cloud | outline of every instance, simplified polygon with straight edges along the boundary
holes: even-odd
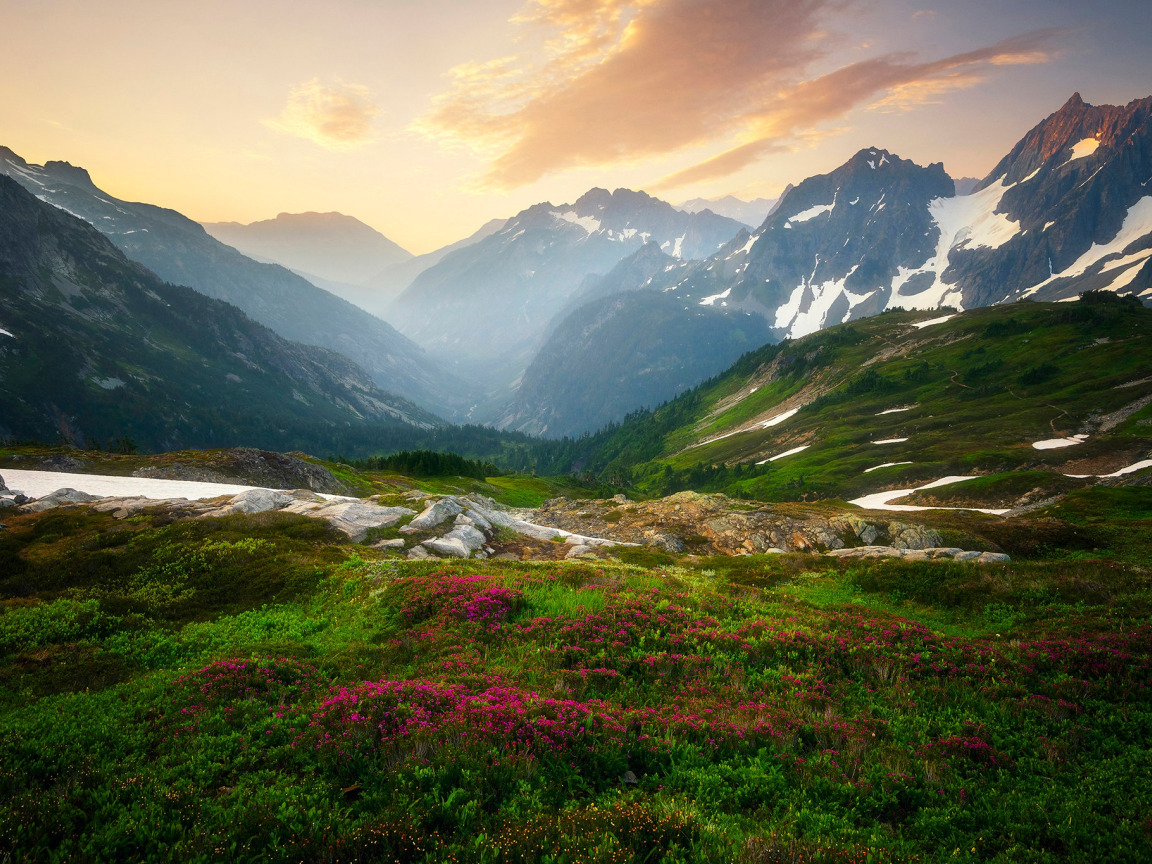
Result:
[[[277,132],[306,139],[330,150],[349,150],[370,141],[373,135],[373,121],[379,111],[370,91],[365,87],[337,80],[334,84],[324,84],[318,79],[313,79],[291,89],[286,106],[278,118],[263,120],[264,124]]]
[[[880,110],[906,110],[917,105],[933,103],[943,93],[970,87],[985,79],[979,70],[996,65],[1008,65],[1010,58],[1028,58],[1020,62],[1036,62],[1042,46],[1055,35],[1055,31],[1038,31],[1009,39],[984,48],[927,62],[910,62],[906,55],[888,55],[852,64],[779,92],[756,112],[744,118],[750,140],[717,156],[664,178],[652,188],[657,190],[670,189],[731,174],[767,155],[787,148],[789,142],[824,123],[835,119],[860,106],[868,106]]]
[[[850,64],[811,78],[809,70],[818,64],[827,67],[837,46],[826,20],[856,0],[578,0],[532,0],[513,20],[521,29],[523,50],[518,55],[453,69],[451,86],[416,128],[439,142],[467,146],[490,158],[482,184],[494,188],[513,188],[566,169],[638,161],[723,142],[733,144],[725,153],[662,180],[665,188],[729,174],[766,154],[788,149],[821,136],[816,125],[833,121],[854,108],[876,104],[879,110],[902,110],[939,99],[944,93],[979,83],[993,66],[1046,61],[1050,31],[1027,34],[992,46],[938,60],[918,62],[911,54],[891,54]]]

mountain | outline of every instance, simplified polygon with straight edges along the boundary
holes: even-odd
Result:
[[[778,199],[757,198],[747,202],[729,194],[716,199],[693,198],[680,204],[677,209],[690,213],[697,213],[708,210],[716,214],[736,220],[751,228],[759,226],[769,214]]]
[[[361,285],[340,295],[370,312],[384,318],[389,317],[392,301],[400,294],[423,272],[443,260],[448,254],[472,245],[495,233],[505,226],[507,219],[491,219],[470,236],[435,250],[388,266],[374,274]]]
[[[130,259],[140,263],[170,283],[185,285],[211,297],[233,303],[245,313],[287,339],[339,352],[361,366],[379,385],[421,405],[448,412],[465,400],[466,386],[388,324],[277,265],[256,262],[208,235],[200,225],[172,210],[146,204],[121,201],[96,188],[86,170],[59,161],[33,166],[7,148],[0,147],[0,173],[6,174],[38,198],[91,223]]]
[[[446,255],[442,261],[420,274],[394,303],[391,312],[395,326],[435,355],[471,371],[479,370],[491,387],[501,391],[524,371],[549,321],[591,274],[606,274],[616,263],[651,241],[676,258],[689,259],[709,255],[742,229],[740,223],[711,213],[687,214],[639,191],[593,189],[571,205],[538,204],[518,214],[497,232],[479,242]]]
[[[552,437],[578,436],[618,421],[636,408],[656,406],[724,369],[743,354],[773,340],[764,318],[752,313],[729,314],[719,306],[685,305],[676,294],[647,290],[654,279],[685,266],[650,242],[607,274],[582,288],[553,323],[545,342],[525,372],[511,402],[494,424],[499,428]],[[747,231],[742,231],[733,242],[738,248],[747,241]]]
[[[0,177],[0,436],[60,440],[79,445],[129,437],[148,450],[245,444],[273,448],[323,447],[332,450],[351,440],[388,437],[442,425],[440,420],[405,400],[381,391],[364,371],[338,353],[285,340],[229,304],[165,282],[127,258],[87,222],[36,199],[8,177]]]
[[[723,374],[666,404],[576,444],[574,459],[563,468],[632,482],[642,494],[664,495],[685,487],[765,500],[844,498],[915,487],[950,476],[981,476],[981,480],[948,493],[968,506],[1013,507],[1020,498],[1039,501],[1088,483],[1152,482],[1150,473],[1116,474],[1131,465],[1152,464],[1152,312],[1136,299],[1098,290],[1073,303],[1012,303],[945,315],[925,311],[889,312],[762,348],[742,358]]]
[[[939,164],[922,167],[880,148],[866,148],[831,173],[812,177],[788,189],[757,231],[740,236],[709,258],[645,269],[647,252],[639,252],[616,268],[624,279],[605,279],[580,291],[587,308],[563,310],[573,318],[555,324],[500,421],[516,428],[568,435],[585,429],[558,422],[559,414],[601,416],[603,388],[597,387],[589,357],[612,356],[622,369],[660,368],[697,347],[677,339],[693,332],[687,322],[703,307],[734,317],[732,328],[749,333],[742,316],[759,315],[770,330],[770,341],[793,338],[890,309],[964,309],[1026,298],[1050,300],[1073,299],[1083,291],[1103,288],[1152,298],[1152,97],[1121,107],[1092,107],[1076,96],[1034,129],[967,195],[954,195],[954,184]],[[653,378],[653,387],[615,404],[615,421],[632,409],[670,399],[680,388],[661,388]],[[693,367],[687,386],[719,372],[730,358],[718,350]],[[625,326],[636,332],[634,357],[618,342]],[[668,313],[676,307],[661,296],[676,297],[685,322],[672,323]]]
[[[244,224],[235,222],[203,223],[204,229],[214,238],[257,260],[279,264],[302,274],[309,274],[330,282],[360,284],[387,267],[410,260],[413,255],[360,220],[337,212],[322,213],[309,212],[296,214],[282,213],[273,219]]]

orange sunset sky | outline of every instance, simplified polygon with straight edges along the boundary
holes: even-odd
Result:
[[[922,163],[942,161],[953,176],[983,176],[1021,135],[1079,90],[1088,103],[1121,103],[1152,93],[1152,20],[1146,0],[1085,3],[1078,0],[870,0],[396,0],[173,2],[166,0],[0,0],[6,47],[0,56],[0,142],[34,163],[59,158],[88,168],[97,184],[115,196],[169,206],[201,221],[255,221],[286,212],[337,210],[360,218],[416,254],[458,240],[486,221],[544,200],[571,201],[592,186],[640,188],[674,202],[697,196],[775,197],[788,182],[833,169],[862,146],[881,146]]]

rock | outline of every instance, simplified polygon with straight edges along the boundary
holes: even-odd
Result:
[[[0,497],[0,509],[16,506],[15,498],[10,497]]]
[[[438,556],[431,555],[429,551],[422,546],[416,546],[407,552],[407,558],[410,560],[423,560],[434,559]]]
[[[900,549],[913,549],[917,550],[941,546],[942,538],[937,531],[917,525],[909,525],[897,522],[889,523],[888,530],[891,545]]]
[[[0,474],[0,494],[8,491],[3,478]]]
[[[291,503],[295,500],[293,495],[282,491],[267,489],[252,489],[235,496],[231,499],[230,504],[234,513],[259,513],[282,508]]]
[[[572,546],[565,556],[566,559],[571,559],[590,554],[594,554],[594,547],[582,544]]]
[[[406,526],[401,529],[404,533],[413,533],[429,530],[439,525],[448,519],[456,516],[464,512],[464,508],[453,498],[445,498],[428,504],[423,511]]]
[[[481,550],[485,541],[484,534],[471,525],[460,524],[444,536],[425,541],[423,545],[432,551],[444,555],[463,558],[469,558],[473,553]]]
[[[313,518],[321,518],[329,522],[333,527],[347,535],[352,541],[358,543],[364,540],[369,529],[394,525],[404,517],[413,514],[413,510],[403,507],[386,507],[354,500],[336,502],[301,514]]]
[[[493,530],[493,525],[486,516],[476,509],[472,508],[468,508],[465,512],[466,516],[472,521],[472,523],[482,530],[489,531]]]
[[[370,548],[387,549],[403,549],[405,545],[405,541],[402,538],[381,540],[371,545]]]
[[[629,785],[638,785],[638,780],[637,776],[632,770],[627,770],[620,778],[622,784]]]
[[[685,551],[686,547],[683,541],[677,536],[669,534],[655,534],[652,539],[652,544],[665,551],[671,553],[681,553]]]
[[[962,551],[954,556],[954,560],[959,561],[971,561],[979,558],[982,553],[977,551]]]
[[[771,547],[766,549],[764,554],[787,554],[787,550],[777,547]]]
[[[21,507],[22,512],[29,513],[42,512],[42,511],[72,504],[88,503],[99,500],[99,497],[70,488],[62,488],[31,503],[26,504]]]
[[[1001,563],[1008,562],[1011,560],[1009,555],[1002,553],[982,552],[976,560],[980,563]]]

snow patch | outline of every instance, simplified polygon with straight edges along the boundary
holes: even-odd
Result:
[[[1009,511],[1003,509],[931,507],[922,506],[891,504],[890,502],[902,497],[906,497],[918,491],[945,486],[977,478],[974,476],[948,476],[921,486],[903,490],[893,490],[867,495],[849,502],[865,509],[907,512],[934,509],[975,511],[996,515],[1001,515]]]
[[[1065,474],[1065,476],[1081,479],[1093,477],[1108,478],[1115,478],[1139,471],[1152,466],[1152,459],[1145,459],[1108,474],[1096,475],[1087,474],[1083,475],[1077,474]]]
[[[901,438],[896,438],[877,440],[870,442],[877,445],[897,443],[902,443],[907,441],[910,439],[907,437],[899,437]]]
[[[1057,449],[1077,445],[1084,442],[1076,436],[1071,438],[1065,438],[1049,439],[1033,442],[1032,447],[1038,450],[1042,450]]]
[[[563,212],[554,212],[553,215],[562,220],[583,228],[589,235],[601,229],[601,221],[591,216],[580,217],[574,211],[565,211]]]
[[[235,495],[260,487],[242,485],[132,477],[5,469],[4,474],[5,481],[11,488],[21,490],[25,495],[36,498],[43,497],[61,488],[70,488],[93,495],[108,497],[141,497],[158,500],[177,498],[196,500]],[[326,498],[340,497],[325,494]]]
[[[955,314],[949,314],[944,316],[921,322],[916,322],[912,325],[918,329],[922,329],[926,327],[945,322],[955,317]]]
[[[699,301],[698,305],[705,306],[712,306],[718,300],[722,300],[727,299],[731,291],[731,286],[719,294],[717,294],[708,296]]]
[[[1083,139],[1074,145],[1070,156],[1060,167],[1067,165],[1074,161],[1091,156],[1098,148],[1100,143],[1095,137]]]
[[[787,224],[807,222],[819,215],[829,212],[835,207],[836,197],[834,194],[834,201],[830,204],[815,205],[794,215],[787,220]]]
[[[755,463],[758,466],[763,465],[769,462],[773,462],[788,456],[794,455],[807,449],[810,445],[802,445],[797,447],[760,461]]]
[[[881,416],[889,414],[903,412],[911,410],[918,406],[912,405],[914,406],[909,406],[893,408],[879,412],[874,416]]]
[[[0,335],[4,335],[12,338],[16,338],[14,334],[7,330],[0,327]]]
[[[899,462],[884,463],[867,469],[862,473],[869,473],[883,468],[904,465],[913,464],[913,461],[903,461]]]

